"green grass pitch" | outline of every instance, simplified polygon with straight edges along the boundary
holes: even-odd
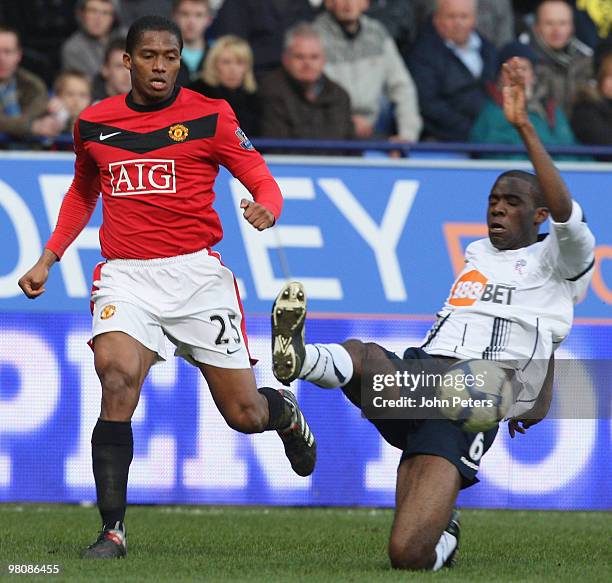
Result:
[[[79,551],[94,539],[98,521],[96,509],[61,505],[0,505],[0,581],[36,581],[181,582],[185,581],[330,582],[422,581],[441,582],[519,582],[523,581],[583,583],[593,581],[610,583],[612,579],[612,513],[511,511],[463,511],[461,552],[458,567],[434,574],[395,572],[388,568],[386,548],[392,515],[390,510],[246,507],[129,507],[127,519],[129,551],[127,560],[87,562],[78,558]],[[9,563],[61,565],[62,575],[8,576]]]

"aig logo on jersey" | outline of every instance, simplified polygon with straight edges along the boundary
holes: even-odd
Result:
[[[472,270],[460,277],[453,287],[450,294],[449,303],[454,306],[472,306],[476,301],[489,302],[510,305],[512,302],[512,292],[517,288],[501,284],[490,284],[485,276],[476,270]]]
[[[121,196],[145,194],[169,194],[176,193],[175,160],[153,159],[134,159],[109,164],[111,191],[112,196]]]

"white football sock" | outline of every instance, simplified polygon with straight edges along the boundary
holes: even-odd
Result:
[[[299,377],[323,388],[334,388],[343,386],[351,380],[353,373],[353,365],[351,357],[347,350],[339,344],[306,344],[306,357]]]
[[[441,569],[447,559],[457,546],[457,538],[444,530],[435,550],[436,556],[436,561],[431,571],[437,571]]]

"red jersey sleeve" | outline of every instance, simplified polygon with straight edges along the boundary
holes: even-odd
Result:
[[[98,167],[95,162],[86,151],[81,140],[77,121],[74,127],[74,149],[76,155],[74,177],[66,195],[63,200],[60,210],[57,224],[45,247],[61,258],[67,248],[81,232],[88,222],[96,205],[100,190],[100,183]]]
[[[238,121],[231,107],[226,101],[222,100],[217,123],[217,130],[215,135],[213,156],[216,162],[224,166],[237,178],[252,168],[265,162],[260,154],[255,149],[249,139],[240,128]]]
[[[282,194],[278,185],[274,179],[264,161],[262,161],[259,165],[242,174],[239,179],[242,183],[252,195],[255,201],[263,206],[273,214],[277,221],[281,213],[283,202]]]
[[[240,129],[238,121],[231,107],[227,102],[223,101],[219,114],[215,139],[215,161],[226,167],[234,176],[240,180],[253,196],[254,200],[272,212],[276,220],[279,218],[283,201],[281,191],[269,170],[261,154],[256,151],[246,134]]]

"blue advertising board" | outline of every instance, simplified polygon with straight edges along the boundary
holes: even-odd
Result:
[[[487,195],[502,166],[424,164],[373,165],[354,161],[332,165],[273,162],[270,167],[281,186],[286,201],[279,226],[263,233],[256,232],[242,218],[238,203],[245,194],[243,186],[223,170],[216,183],[216,207],[224,225],[224,239],[218,247],[224,261],[238,276],[246,311],[266,313],[281,284],[290,276],[305,282],[313,311],[361,314],[434,314],[439,308],[462,261],[462,250],[468,242],[483,235]],[[80,311],[88,297],[93,266],[100,260],[97,231],[102,217],[98,207],[90,223],[65,256],[47,288],[47,293],[31,306],[16,286],[17,277],[36,261],[56,221],[61,200],[72,178],[72,157],[57,158],[0,158],[0,229],[4,248],[0,260],[0,311],[41,310]],[[592,287],[577,309],[577,317],[589,318],[611,317],[612,294],[612,230],[608,227],[612,209],[612,169],[572,170],[563,172],[571,190],[582,206],[597,240],[597,267]]]
[[[261,361],[255,368],[259,384],[276,386],[270,370],[268,306],[287,276],[305,281],[313,317],[307,331],[308,338],[323,343],[353,337],[376,341],[400,353],[406,346],[420,344],[460,265],[462,250],[469,241],[482,235],[487,192],[502,166],[464,164],[368,163],[360,161],[274,161],[270,164],[287,197],[281,224],[263,234],[253,230],[241,219],[238,203],[245,191],[225,172],[217,180],[217,207],[226,230],[221,255],[238,277],[246,309],[251,350]],[[37,258],[57,216],[63,194],[70,182],[72,162],[69,156],[0,157],[0,449],[0,501],[93,501],[95,494],[91,472],[90,438],[99,410],[100,390],[87,340],[89,336],[88,295],[91,271],[99,259],[97,236],[100,211],[53,272],[45,295],[33,302],[21,297],[15,281]],[[295,389],[320,443],[318,468],[309,479],[293,475],[275,434],[243,436],[228,428],[215,408],[206,385],[196,369],[177,359],[153,367],[134,418],[135,456],[130,476],[131,503],[213,503],[364,505],[392,505],[399,452],[388,446],[339,391],[322,391],[307,383],[297,383]],[[612,430],[609,379],[585,372],[584,398],[592,404],[589,419],[550,418],[512,441],[504,428],[482,463],[481,483],[461,494],[461,504],[473,507],[612,509]],[[597,238],[597,264],[592,286],[576,310],[577,322],[558,358],[609,360],[612,356],[612,267],[612,234],[607,224],[612,211],[611,170],[602,165],[563,171]],[[562,397],[553,407],[568,409]]]

